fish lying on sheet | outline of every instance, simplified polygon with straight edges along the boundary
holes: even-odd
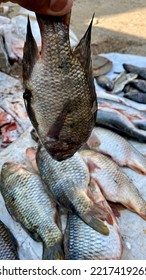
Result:
[[[127,166],[139,173],[144,174],[146,175],[146,160],[144,156],[134,147],[123,137],[116,133],[108,129],[100,127],[98,127],[93,130],[91,135],[87,142],[89,148],[109,156],[120,166]]]
[[[17,246],[17,242],[14,238],[12,234],[10,232],[8,228],[4,225],[2,221],[0,221],[0,260],[16,260],[18,259]]]
[[[117,202],[122,204],[127,208],[132,211],[137,213],[138,214],[145,220],[146,220],[146,202],[143,198],[138,190],[135,186],[132,181],[123,171],[121,167],[120,167],[108,157],[102,154],[98,153],[94,151],[86,150],[85,150],[80,153],[82,156],[88,167],[90,172],[90,176],[97,181],[99,186],[101,189],[103,194],[106,199],[113,202]]]
[[[105,223],[110,231],[108,236],[101,234],[93,229],[85,223],[75,214],[68,213],[67,224],[64,236],[64,242],[65,258],[71,260],[85,260],[108,259],[120,259],[122,252],[122,247],[119,227],[115,217],[113,213],[105,199],[102,194],[99,187],[95,181],[95,180],[91,179],[89,186],[92,190],[93,198],[98,205],[102,204],[111,216],[113,221],[113,225],[109,225],[106,221]]]
[[[36,157],[38,167],[42,180],[46,183],[49,194],[53,197],[56,202],[70,211],[79,215],[81,219],[92,227],[96,230],[103,234],[108,235],[109,231],[107,227],[103,222],[105,220],[110,223],[112,223],[111,217],[108,212],[105,212],[105,208],[94,203],[91,194],[88,187],[89,181],[89,172],[87,167],[79,153],[75,153],[73,157],[60,162],[55,160],[48,154],[46,150],[43,146],[39,146]]]
[[[55,222],[57,218],[57,213],[56,206],[48,196],[44,188],[44,186],[40,178],[37,174],[30,173],[26,168],[19,164],[13,163],[5,163],[2,168],[1,175],[1,192],[5,201],[6,206],[11,215],[19,222],[23,225],[23,226],[30,234],[35,240],[43,242],[43,259],[63,259],[62,241],[62,234],[60,230]]]

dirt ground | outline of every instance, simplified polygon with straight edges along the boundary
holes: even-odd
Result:
[[[72,11],[71,23],[73,31],[77,34],[78,38],[81,38],[85,32],[92,16],[95,12],[94,27],[93,25],[92,35],[93,53],[116,52],[134,54],[146,56],[146,0],[112,0],[108,1],[104,0],[74,0],[74,3]],[[18,8],[15,4],[14,14],[18,12]],[[14,5],[10,1],[8,5]]]
[[[134,54],[146,56],[146,0],[112,0],[108,1],[104,0],[74,0],[74,3],[72,13],[72,19],[71,21],[74,32],[77,34],[78,38],[82,37],[93,14],[95,11],[95,17],[94,24],[92,32],[92,42],[94,46],[93,49],[94,53],[112,52],[116,52]]]

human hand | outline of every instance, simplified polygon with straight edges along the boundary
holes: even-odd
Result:
[[[67,14],[70,11],[73,4],[73,0],[36,0],[13,0],[10,2],[16,3],[27,9],[28,9],[41,14],[47,14],[55,16],[59,16]],[[4,1],[0,1],[0,3],[3,2],[9,2],[6,0],[2,0]]]

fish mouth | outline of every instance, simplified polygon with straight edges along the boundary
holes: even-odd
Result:
[[[67,159],[73,156],[80,147],[80,145],[73,143],[61,142],[57,142],[52,141],[48,142],[45,142],[44,145],[45,148],[48,153],[49,153],[52,158],[58,161],[62,161]]]
[[[23,167],[25,167],[24,165],[12,162],[7,162],[3,164],[1,173],[4,178],[6,178],[6,177],[11,175],[12,174],[13,174],[18,171]]]

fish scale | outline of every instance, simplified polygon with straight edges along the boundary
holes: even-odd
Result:
[[[91,33],[92,21],[84,37],[74,51],[71,50],[69,39],[69,21],[70,15],[59,17],[36,15],[40,28],[42,39],[42,47],[41,54],[39,54],[36,44],[32,35],[29,20],[28,22],[27,35],[24,49],[23,68],[23,75],[24,85],[26,90],[24,96],[25,103],[27,112],[39,136],[41,141],[52,157],[58,160],[62,160],[72,156],[87,140],[95,124],[95,113],[97,101],[91,67],[90,48]]]
[[[68,214],[67,226],[65,231],[64,242],[65,254],[65,258],[71,260],[93,260],[100,259],[98,260],[107,259],[120,259],[122,250],[121,247],[121,241],[120,237],[118,233],[115,229],[114,227],[109,226],[110,230],[110,232],[109,236],[106,236],[99,233],[94,230],[89,226],[82,221],[77,215],[73,214]]]
[[[63,257],[62,246],[62,234],[55,222],[57,213],[55,205],[48,196],[46,192],[39,176],[30,172],[20,165],[11,163],[6,163],[2,168],[1,178],[2,177],[1,191],[5,201],[6,206],[13,217],[22,224],[25,229],[29,232],[32,237],[38,241],[42,241],[44,246],[43,255],[43,259],[55,259]]]
[[[146,161],[145,157],[124,138],[116,133],[108,129],[100,127],[98,127],[93,130],[91,135],[87,142],[89,147],[91,149],[109,156],[120,166],[127,166],[139,173],[144,174],[146,175]]]
[[[70,158],[60,162],[53,159],[47,152],[44,147],[40,145],[37,152],[36,159],[37,165],[40,172],[40,176],[47,186],[48,192],[57,203],[62,206],[74,213],[78,215],[88,224],[96,230],[106,235],[109,233],[107,228],[103,221],[106,220],[110,223],[112,223],[112,219],[102,206],[96,205],[90,196],[88,187],[89,181],[89,173],[88,169],[86,165],[79,154],[80,153],[76,153]]]
[[[16,247],[17,247],[16,242],[14,239],[14,238],[5,225],[0,221],[0,260],[16,260],[18,259]]]
[[[142,218],[146,220],[146,202],[132,181],[123,171],[121,167],[120,167],[108,157],[100,153],[88,150],[85,150],[81,152],[82,156],[89,168],[90,174],[92,178],[97,181],[106,199],[113,202],[118,202],[122,204],[127,208],[139,214]]]

